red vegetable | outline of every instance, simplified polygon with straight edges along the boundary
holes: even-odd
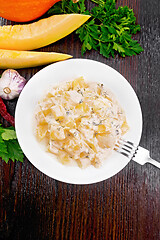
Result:
[[[14,117],[10,115],[7,111],[7,109],[1,97],[0,98],[0,115],[13,126],[15,126],[15,124]]]

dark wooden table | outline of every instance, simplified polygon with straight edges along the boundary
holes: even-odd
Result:
[[[48,177],[39,171],[26,159],[23,164],[16,162],[6,163],[0,160],[0,239],[11,240],[25,239],[29,240],[48,239],[62,240],[66,239],[75,240],[111,240],[160,240],[160,170],[153,166],[148,164],[142,166],[132,161],[120,172],[115,176],[105,181],[95,184],[83,186],[62,183]],[[143,132],[140,145],[150,150],[152,157],[160,161],[160,54],[160,4],[159,0],[118,0],[117,5],[127,5],[134,10],[138,22],[141,26],[141,32],[135,36],[144,48],[144,52],[137,56],[122,58],[119,57],[106,59],[94,51],[85,54],[84,58],[94,59],[107,64],[117,70],[129,81],[136,92],[140,101],[143,113]],[[81,43],[74,33],[56,43],[42,49],[44,51],[53,51],[69,53],[76,57],[80,58]],[[25,69],[19,70],[20,74],[29,79],[42,68]],[[10,113],[14,115],[16,101],[5,102]],[[1,25],[10,23],[10,22],[0,18]],[[1,118],[1,123],[6,124]]]

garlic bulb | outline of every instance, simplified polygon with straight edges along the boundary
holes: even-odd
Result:
[[[4,71],[1,78],[0,79],[0,97],[7,100],[10,100],[15,98],[18,97],[26,83],[27,82],[26,79],[21,76],[20,75],[16,70],[8,69],[9,70]]]

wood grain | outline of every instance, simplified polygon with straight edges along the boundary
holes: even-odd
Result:
[[[16,162],[5,163],[0,160],[0,239],[7,240],[11,239],[14,240],[24,239],[31,240],[35,239],[76,240],[160,240],[160,170],[148,164],[141,166],[136,163],[131,161],[124,169],[115,176],[105,181],[95,184],[83,186],[62,183],[48,177],[39,171],[26,159],[23,164]],[[134,9],[138,22],[141,26],[141,32],[134,37],[141,43],[145,51],[138,56],[122,58],[119,57],[106,59],[94,51],[89,52],[85,54],[84,58],[93,59],[107,64],[120,72],[131,84],[137,94],[141,104],[143,115],[143,133],[140,145],[150,150],[152,157],[160,161],[160,70],[160,55],[159,51],[160,47],[160,20],[159,16],[160,8],[160,4],[159,0],[118,0],[116,5],[127,5]],[[80,58],[81,43],[74,33],[56,43],[42,49],[42,51],[54,51],[72,54],[76,58]],[[18,71],[29,80],[40,68],[24,69]],[[16,100],[5,102],[9,112],[14,115]],[[10,24],[10,22],[0,18],[0,24]],[[7,123],[1,118],[1,122],[7,127]],[[88,0],[88,6],[92,6]],[[4,71],[0,70],[0,74]]]

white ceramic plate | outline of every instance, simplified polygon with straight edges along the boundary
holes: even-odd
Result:
[[[125,111],[130,128],[129,132],[124,137],[138,145],[141,137],[142,127],[142,115],[140,105],[137,97],[134,91],[126,79],[119,73],[117,71],[106,65],[93,60],[81,59],[73,59],[65,61],[56,63],[48,66],[40,71],[32,77],[23,90],[18,100],[16,108],[15,121],[17,137],[20,145],[25,155],[36,168],[47,175],[57,180],[68,183],[77,184],[89,184],[98,182],[110,178],[124,168],[129,161],[126,157],[115,152],[106,160],[103,163],[102,167],[98,168],[98,169],[91,166],[85,169],[81,169],[77,166],[67,166],[63,165],[57,160],[55,156],[48,153],[42,148],[40,143],[36,140],[33,129],[33,119],[36,105],[50,87],[58,84],[64,81],[72,80],[83,75],[86,81],[93,81],[102,83],[116,95],[119,102]]]

